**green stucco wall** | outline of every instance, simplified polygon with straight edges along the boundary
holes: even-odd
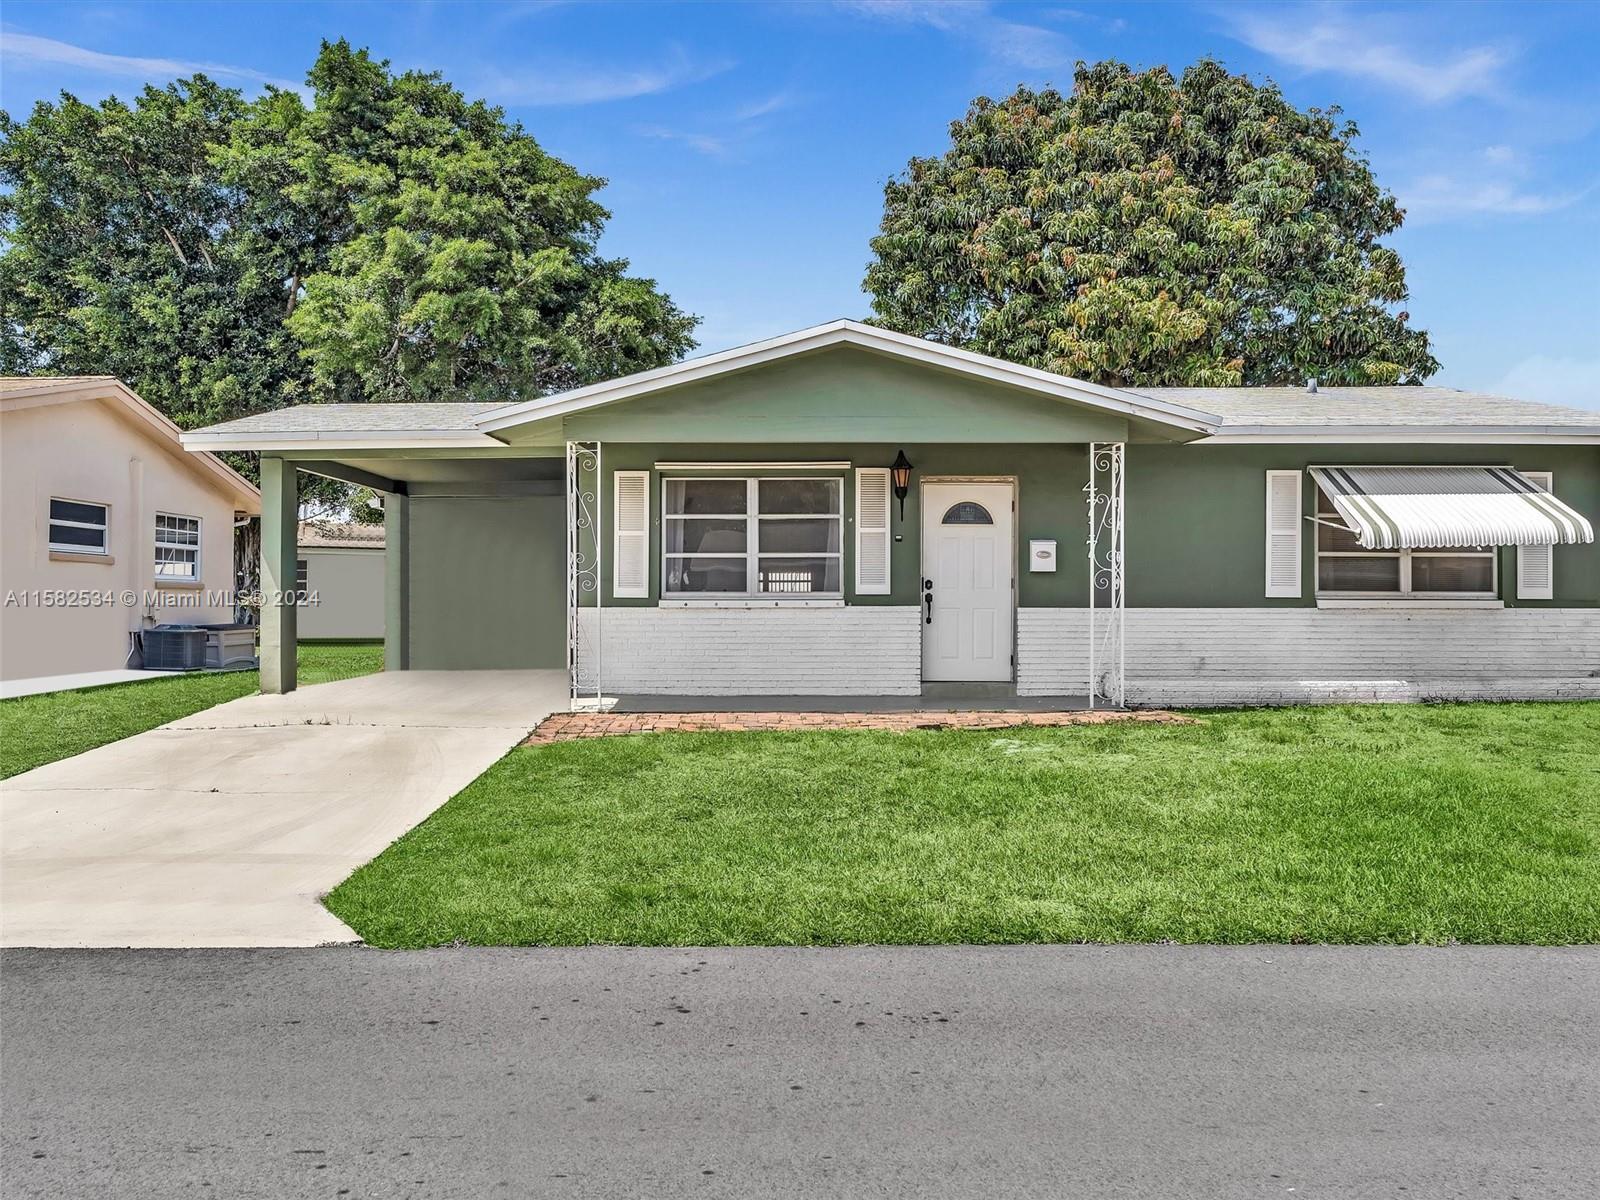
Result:
[[[601,525],[609,560],[613,471],[651,470],[651,596],[646,599],[617,599],[612,595],[610,566],[605,570],[606,604],[651,605],[660,597],[660,512],[662,475],[700,473],[692,471],[656,471],[654,463],[678,461],[850,461],[850,469],[795,473],[845,476],[844,579],[847,603],[913,605],[920,603],[920,481],[936,475],[1015,476],[1018,482],[1017,565],[1020,603],[1026,606],[1051,607],[1078,604],[1087,590],[1087,567],[1083,546],[1086,530],[1083,485],[1086,478],[1086,447],[1079,445],[926,445],[915,443],[878,445],[796,444],[705,450],[687,456],[684,447],[667,444],[605,444],[603,454],[605,515]],[[857,596],[854,591],[854,467],[887,467],[902,448],[915,467],[902,521],[897,503],[892,507],[891,590],[891,594]],[[1058,572],[1033,574],[1027,571],[1027,543],[1030,538],[1056,538],[1061,560]]]
[[[640,443],[744,443],[811,442],[824,430],[837,444],[894,442],[1007,443],[1079,442],[1121,439],[1127,435],[1127,421],[1115,414],[850,348],[832,348],[568,417],[564,436],[576,440]]]
[[[409,583],[410,667],[414,669],[476,669],[561,667],[565,661],[565,500],[554,492],[545,495],[413,496],[409,502]]]
[[[854,596],[854,473],[845,469],[844,578],[848,603],[913,606],[919,602],[920,481],[936,475],[1015,476],[1018,482],[1018,585],[1022,607],[1076,607],[1086,601],[1084,485],[1088,461],[1084,445],[952,445],[909,442],[872,444],[800,443],[688,449],[678,443],[604,445],[603,536],[607,605],[652,605],[659,594],[661,473],[653,468],[657,461],[849,461],[854,466],[886,466],[901,447],[916,466],[903,520],[893,507],[892,595]],[[1137,444],[1127,450],[1127,534],[1128,604],[1138,607],[1314,606],[1314,561],[1307,532],[1303,597],[1289,601],[1264,598],[1264,472],[1327,463],[1510,463],[1522,469],[1553,471],[1557,493],[1592,520],[1600,519],[1600,451],[1592,447],[1160,446]],[[417,668],[561,667],[564,659],[565,498],[554,483],[421,485],[408,502],[410,665]],[[618,470],[651,470],[651,599],[620,600],[611,596],[610,543],[611,472]],[[1535,602],[1515,600],[1515,550],[1502,551],[1501,590],[1506,603],[1582,607],[1600,605],[1600,544],[1555,549],[1555,599]],[[1025,551],[1030,537],[1057,540],[1060,570],[1053,574],[1028,573]],[[1313,496],[1307,476],[1305,512]]]
[[[1303,596],[1295,600],[1264,597],[1265,472],[1328,463],[1509,463],[1523,469],[1554,472],[1556,492],[1592,520],[1600,521],[1600,451],[1592,447],[1354,446],[1295,446],[1225,447],[1135,444],[1128,447],[1126,541],[1128,604],[1139,607],[1313,606],[1316,601],[1309,524],[1305,541]],[[929,445],[912,442],[903,446],[916,468],[903,522],[895,511],[890,596],[854,596],[854,475],[846,470],[845,583],[848,603],[915,605],[920,577],[919,481],[933,475],[1015,476],[1018,481],[1018,603],[1025,607],[1079,606],[1086,602],[1086,448],[1081,445]],[[661,472],[652,470],[657,461],[849,461],[854,466],[887,466],[901,445],[779,444],[687,453],[681,445],[607,443],[604,449],[606,515],[601,525],[610,548],[611,471],[651,470],[651,586],[649,599],[614,599],[607,570],[607,604],[653,605],[659,596]],[[1600,605],[1600,550],[1600,545],[1555,548],[1555,598],[1546,602],[1515,600],[1515,549],[1501,551],[1501,592],[1508,605]],[[1052,575],[1027,572],[1027,541],[1051,537],[1058,542],[1059,570]],[[1304,512],[1312,512],[1312,484],[1306,475]]]
[[[1309,522],[1305,536],[1301,599],[1265,599],[1265,472],[1328,464],[1509,464],[1523,470],[1553,471],[1555,493],[1593,521],[1600,521],[1600,449],[1585,446],[1351,445],[1193,446],[1132,445],[1128,448],[1126,545],[1129,606],[1141,607],[1314,606],[1314,557]],[[1515,600],[1515,549],[1502,549],[1500,566],[1501,594],[1507,604],[1589,606],[1600,603],[1600,544],[1554,548],[1555,598],[1546,602]],[[1304,480],[1303,513],[1313,512],[1314,491],[1309,475]]]

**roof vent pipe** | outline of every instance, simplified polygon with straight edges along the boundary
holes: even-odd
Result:
[[[1306,391],[1311,394],[1316,394],[1318,391],[1318,381],[1314,376],[1307,379]]]

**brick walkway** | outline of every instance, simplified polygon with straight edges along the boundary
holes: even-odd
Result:
[[[524,744],[537,745],[576,739],[658,732],[734,731],[869,730],[904,731],[939,728],[984,729],[1093,725],[1117,722],[1168,724],[1194,723],[1194,719],[1158,709],[1138,712],[1080,711],[1047,712],[941,711],[886,713],[778,712],[628,713],[557,713],[540,723]]]

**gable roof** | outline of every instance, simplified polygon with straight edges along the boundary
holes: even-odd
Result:
[[[116,405],[143,433],[233,497],[234,510],[259,515],[261,500],[258,488],[212,453],[185,453],[184,435],[178,426],[117,378],[109,376],[0,377],[0,411],[11,412],[52,405],[87,401],[100,401]]]
[[[559,393],[492,409],[477,417],[477,428],[491,434],[534,421],[570,415],[683,384],[699,381],[831,347],[852,346],[894,358],[952,371],[1121,415],[1140,418],[1190,433],[1210,433],[1216,417],[1182,403],[1094,384],[850,320],[839,320],[682,362]]]
[[[1447,388],[1410,386],[1324,387],[1313,393],[1301,387],[1161,387],[1114,388],[1032,368],[850,320],[841,320],[581,388],[509,404],[491,402],[305,405],[247,417],[182,435],[185,446],[248,449],[345,449],[499,448],[515,427],[555,419],[836,346],[849,346],[1163,426],[1181,440],[1215,443],[1259,441],[1557,441],[1567,443],[1600,443],[1600,413]]]

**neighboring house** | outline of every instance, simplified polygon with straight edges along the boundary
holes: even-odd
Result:
[[[119,381],[110,377],[0,378],[0,497],[3,501],[3,546],[0,550],[0,677],[6,680],[120,669],[129,663],[130,634],[160,622],[224,623],[233,621],[235,521],[261,511],[257,489],[214,455],[185,453],[177,426]]]
[[[300,639],[382,639],[384,632],[384,527],[380,525],[310,520],[299,522],[296,589],[307,598],[298,611],[298,635]]]
[[[297,471],[327,475],[387,492],[387,655],[390,668],[558,667],[571,661],[575,691],[635,694],[918,694],[930,682],[1173,705],[1387,697],[1600,697],[1600,557],[1591,522],[1600,509],[1600,414],[1433,387],[1173,389],[1101,387],[845,320],[570,392],[504,404],[328,405],[281,410],[185,435],[189,447],[263,452],[265,574],[292,576]],[[264,686],[293,687],[293,608],[264,611]]]

